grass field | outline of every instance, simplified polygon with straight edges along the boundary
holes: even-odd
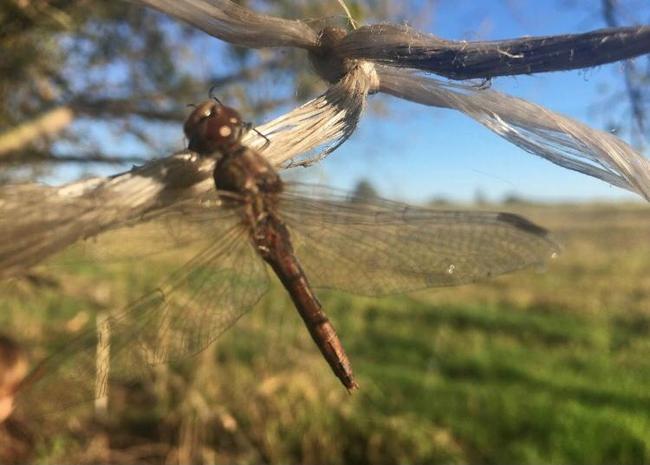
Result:
[[[20,418],[21,428],[32,432],[31,460],[43,463],[109,461],[113,463],[554,463],[650,463],[650,215],[644,206],[511,206],[507,209],[517,211],[551,229],[564,246],[563,254],[542,273],[534,270],[459,288],[440,289],[378,300],[335,293],[321,293],[321,298],[349,354],[362,390],[350,396],[331,374],[281,289],[277,285],[255,308],[207,350],[185,363],[157,369],[153,379],[122,387],[113,395],[109,420],[98,421],[85,416],[58,422],[54,433],[38,434],[46,423]],[[0,325],[39,355],[65,343],[88,316],[87,310],[114,308],[137,296],[150,283],[131,271],[109,272],[82,265],[56,272],[56,285],[20,284],[4,291]]]

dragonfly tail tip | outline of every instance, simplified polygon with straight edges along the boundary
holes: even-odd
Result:
[[[345,386],[349,394],[353,394],[355,391],[359,390],[359,385],[355,382],[357,381],[352,380],[349,384]]]

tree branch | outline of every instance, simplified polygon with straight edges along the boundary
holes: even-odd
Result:
[[[627,95],[630,103],[633,120],[635,121],[638,130],[643,138],[645,134],[645,124],[646,118],[645,109],[643,104],[644,96],[643,89],[635,81],[634,77],[636,73],[635,65],[632,61],[628,60],[623,63],[624,81]],[[608,26],[613,27],[617,26],[618,22],[616,18],[616,8],[614,0],[602,0],[603,11],[603,15]]]
[[[0,135],[0,158],[30,144],[35,140],[45,137],[50,137],[58,133],[70,125],[74,118],[74,111],[68,106],[59,106],[48,111],[1,134]]]
[[[0,164],[7,165],[16,164],[25,165],[30,164],[53,163],[77,163],[81,164],[92,163],[110,164],[114,165],[127,164],[142,164],[154,157],[147,157],[132,155],[110,155],[100,152],[91,152],[81,153],[77,155],[59,155],[41,151],[33,150],[27,150],[20,153],[14,153],[0,160]]]

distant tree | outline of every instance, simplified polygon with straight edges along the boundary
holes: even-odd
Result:
[[[427,204],[434,207],[445,207],[451,205],[452,203],[447,197],[440,195],[433,197]]]
[[[529,203],[526,199],[519,194],[514,192],[510,192],[510,193],[505,194],[502,200],[502,204],[507,205],[520,205],[524,204]]]
[[[473,200],[476,205],[480,206],[484,205],[488,203],[488,201],[487,197],[485,193],[481,188],[477,188],[474,192]]]
[[[370,181],[366,179],[360,179],[357,183],[352,193],[350,201],[354,203],[359,203],[379,198],[377,191]]]
[[[622,89],[608,89],[602,108],[610,119],[607,123],[611,131],[618,132],[622,129],[626,129],[634,143],[641,147],[647,146],[650,136],[650,123],[647,118],[650,111],[650,56],[646,56],[623,62],[621,66]],[[615,27],[630,23],[647,24],[650,20],[650,16],[642,18],[643,10],[629,0],[601,0],[600,7],[603,20],[608,27]],[[616,115],[611,112],[622,108],[622,114]],[[645,13],[650,15],[650,11],[645,4]]]
[[[265,49],[256,51],[231,46],[164,15],[135,3],[123,1],[109,2],[97,0],[7,0],[0,4],[0,165],[4,165],[3,181],[14,180],[17,174],[29,177],[47,170],[54,163],[135,163],[181,148],[183,141],[180,127],[187,112],[186,105],[207,97],[208,89],[213,85],[221,99],[236,104],[246,118],[306,99],[321,91],[325,86],[310,69],[306,54],[290,49]],[[343,24],[347,21],[338,2],[306,2],[261,0],[254,7],[274,15],[292,18],[333,18]],[[365,1],[349,2],[357,19],[364,20],[368,14],[387,15],[388,0],[375,0],[371,9]],[[8,173],[6,167],[20,167]]]

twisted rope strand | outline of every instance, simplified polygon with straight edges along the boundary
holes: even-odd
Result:
[[[650,168],[649,161],[620,139],[529,102],[470,84],[445,82],[414,70],[424,70],[459,79],[535,72],[595,65],[650,52],[650,27],[608,29],[585,34],[490,42],[449,42],[407,27],[387,24],[361,27],[351,32],[329,26],[316,32],[303,21],[279,18],[257,13],[226,0],[135,0],[182,20],[212,35],[237,45],[255,48],[287,46],[306,49],[316,72],[332,85],[325,93],[288,113],[256,128],[272,141],[262,152],[278,167],[307,166],[325,157],[346,140],[355,130],[369,94],[381,92],[422,104],[461,111],[509,141],[558,165],[592,176],[650,199]],[[80,239],[136,222],[149,212],[173,209],[180,201],[193,198],[213,188],[211,175],[215,160],[201,158],[189,152],[180,152],[108,178],[95,178],[58,187],[30,184],[0,187],[0,216],[12,220],[0,222],[0,277],[17,274]],[[243,142],[255,148],[263,147],[263,139],[251,130]],[[562,59],[550,59],[559,52]]]

